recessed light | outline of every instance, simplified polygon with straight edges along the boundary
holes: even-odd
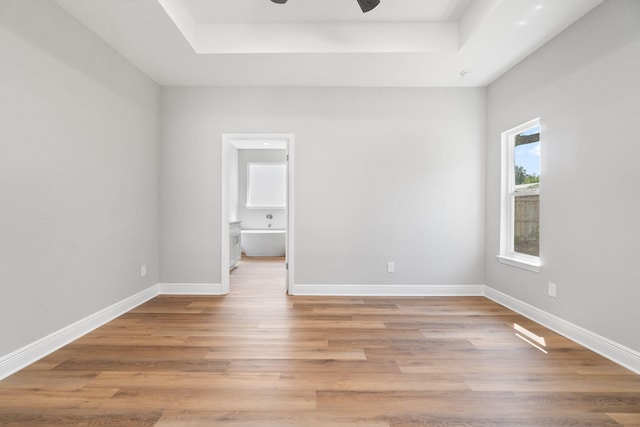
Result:
[[[264,142],[263,144],[264,146],[268,146],[271,144],[268,142]]]
[[[473,72],[473,70],[471,69],[462,69],[464,70],[460,71],[460,75],[463,79],[464,78],[472,74]]]

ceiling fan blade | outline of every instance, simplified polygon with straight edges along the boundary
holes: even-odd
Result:
[[[365,13],[375,8],[375,7],[379,5],[380,1],[381,0],[357,0],[359,5],[364,13]]]
[[[373,9],[380,4],[380,0],[357,0],[358,3],[364,13],[365,13]],[[270,0],[274,3],[281,4],[285,4],[289,0]]]

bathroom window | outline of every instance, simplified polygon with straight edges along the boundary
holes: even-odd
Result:
[[[255,163],[249,162],[247,170],[247,208],[276,209],[282,209],[286,208],[286,180],[287,176],[286,163]]]
[[[501,237],[500,254],[498,258],[500,262],[537,272],[541,267],[540,253],[540,120],[536,119],[502,133],[502,190],[501,213]]]

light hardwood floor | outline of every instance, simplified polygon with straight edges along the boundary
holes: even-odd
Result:
[[[156,426],[393,427],[444,426],[640,426],[640,377],[483,297],[394,298],[294,297],[285,295],[283,260],[244,259],[231,274],[231,293],[227,296],[159,296],[16,374],[0,382],[0,425],[26,426],[61,425]],[[515,323],[545,339],[545,353],[516,336]]]

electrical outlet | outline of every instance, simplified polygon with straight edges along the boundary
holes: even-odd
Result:
[[[141,277],[145,277],[147,274],[147,266],[145,265],[141,265],[140,270],[140,275]]]
[[[387,265],[387,269],[388,273],[394,273],[395,271],[395,263],[393,262],[388,262]]]
[[[548,283],[548,295],[555,298],[557,295],[557,287],[555,283],[549,282]]]

